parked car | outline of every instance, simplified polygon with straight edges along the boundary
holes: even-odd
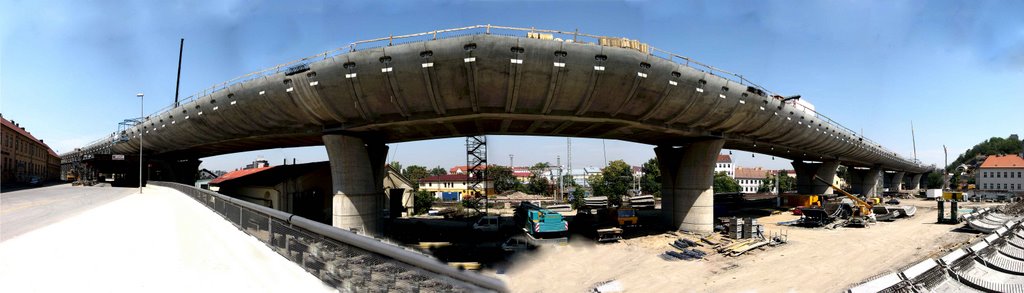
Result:
[[[33,177],[29,179],[29,184],[33,186],[38,186],[42,184],[43,183],[41,178],[39,177]]]
[[[481,232],[498,232],[500,225],[500,220],[498,216],[485,216],[480,218],[477,222],[473,224],[473,230]]]

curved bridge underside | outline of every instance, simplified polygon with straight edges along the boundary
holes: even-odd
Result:
[[[175,158],[193,158],[260,149],[316,145],[323,145],[323,133],[346,134],[381,143],[488,134],[562,136],[616,139],[654,145],[672,145],[712,138],[724,138],[726,147],[797,160],[814,161],[834,160],[849,166],[874,167],[917,173],[925,172],[927,168],[872,143],[810,112],[804,112],[761,90],[641,51],[599,45],[486,34],[478,34],[361,50],[329,57],[290,72],[265,76],[240,83],[148,118],[143,124],[126,130],[128,141],[99,143],[84,148],[81,152],[137,153],[140,133],[146,133],[144,150],[151,155]]]

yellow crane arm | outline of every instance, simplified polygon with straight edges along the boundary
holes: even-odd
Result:
[[[862,210],[866,214],[870,213],[872,205],[865,201],[843,190],[829,182],[823,179],[816,175],[813,178],[831,187],[834,191],[838,192],[843,195],[855,202]]]

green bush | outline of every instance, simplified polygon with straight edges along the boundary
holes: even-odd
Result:
[[[415,193],[414,198],[414,214],[421,214],[425,213],[430,210],[433,204],[436,199],[431,193],[426,191],[420,190]]]

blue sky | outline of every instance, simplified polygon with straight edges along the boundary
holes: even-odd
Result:
[[[369,1],[2,1],[0,15],[0,111],[62,153],[113,132],[121,119],[138,116],[137,92],[145,92],[147,114],[172,104],[179,38],[186,38],[181,85],[182,97],[238,76],[365,39],[479,24],[573,30],[594,34],[629,37],[740,74],[780,94],[801,94],[822,113],[905,156],[912,156],[910,125],[913,120],[917,136],[917,155],[923,162],[943,165],[942,144],[949,146],[952,157],[987,137],[1024,134],[1024,21],[1024,1],[614,1],[528,2],[394,1],[385,4]],[[512,153],[518,166],[566,156],[566,138],[490,136],[490,162],[508,165]],[[461,138],[393,144],[389,158],[406,164],[448,167],[466,162]],[[611,140],[573,139],[573,167],[602,166],[606,149],[608,160],[621,159],[637,165],[654,156],[651,146]],[[205,168],[231,170],[261,155],[275,164],[288,157],[303,162],[326,160],[323,146],[239,153],[203,159]],[[790,169],[789,161],[735,151],[737,165]]]

